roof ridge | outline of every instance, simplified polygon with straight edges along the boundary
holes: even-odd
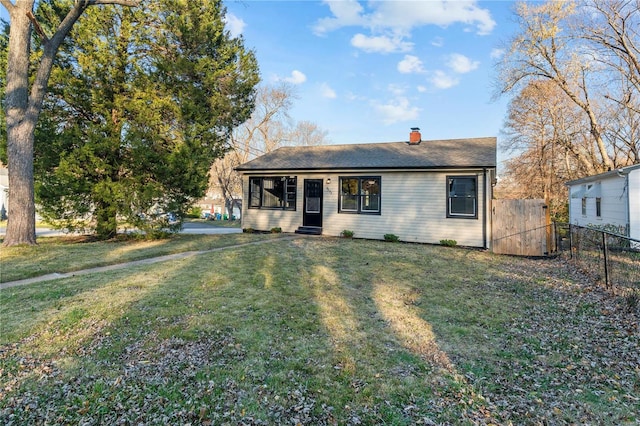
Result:
[[[345,143],[335,144],[313,145],[287,145],[279,147],[278,149],[283,148],[320,148],[333,147],[352,146],[373,145],[396,144],[406,144],[410,141],[396,141],[374,142],[363,142]],[[436,139],[425,139],[421,140],[421,143],[438,142],[469,141],[487,139],[498,139],[494,136],[486,136],[484,137],[460,138]]]
[[[254,159],[237,167],[236,170],[293,170],[378,168],[383,169],[407,168],[420,169],[436,169],[444,167],[462,168],[495,167],[497,137],[479,137],[463,139],[440,139],[424,140],[419,144],[411,144],[407,141],[317,145],[313,146],[284,146]]]

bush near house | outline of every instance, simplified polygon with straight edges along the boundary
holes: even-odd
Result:
[[[346,229],[341,232],[341,236],[344,238],[353,238],[354,234],[354,231],[348,230],[347,231]]]
[[[189,218],[199,219],[199,218],[203,217],[203,209],[199,206],[192,206],[187,213],[186,217]]]

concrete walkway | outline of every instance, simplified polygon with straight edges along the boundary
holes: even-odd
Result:
[[[162,262],[187,258],[192,256],[220,251],[247,246],[269,243],[276,241],[289,240],[301,237],[298,234],[294,235],[273,239],[240,244],[200,251],[191,251],[161,256],[122,263],[92,268],[63,273],[54,273],[26,279],[8,282],[0,283],[0,290],[13,287],[54,280],[96,273],[111,271],[139,265],[147,265]]]
[[[205,224],[185,222],[182,229],[178,232],[185,234],[200,234],[207,235],[222,234],[243,233],[242,229],[234,227],[230,227],[210,226]],[[80,233],[74,234],[64,230],[59,230],[43,227],[36,227],[36,236],[41,237],[66,236],[73,235],[83,235]],[[6,233],[6,226],[2,226],[0,229],[0,237],[3,237]],[[119,230],[120,233],[123,230]]]

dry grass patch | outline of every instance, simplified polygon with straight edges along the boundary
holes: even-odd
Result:
[[[37,246],[25,246],[7,247],[0,250],[0,282],[15,281],[56,272],[61,273],[115,264],[181,252],[207,250],[279,237],[265,234],[246,235],[242,234],[202,235],[186,235],[178,234],[165,239],[153,240],[129,239],[119,239],[103,242],[96,241],[89,237],[77,236],[39,238]]]
[[[470,250],[358,240],[302,238],[208,253],[177,261],[2,290],[0,305],[0,424],[72,423],[93,424],[314,424],[512,424],[572,423],[617,424],[638,422],[640,343],[636,317],[622,312],[615,299],[590,286],[559,261],[508,258]]]

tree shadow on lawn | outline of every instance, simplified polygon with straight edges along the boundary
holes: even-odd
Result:
[[[5,346],[2,353],[4,392],[0,420],[49,421],[116,423],[120,421],[153,423],[250,424],[402,424],[520,422],[593,416],[594,405],[569,406],[575,400],[564,394],[576,379],[561,373],[564,358],[575,353],[558,328],[562,324],[549,322],[541,336],[534,327],[556,308],[564,314],[581,305],[585,314],[574,319],[580,321],[598,309],[584,302],[571,302],[577,293],[568,280],[565,288],[544,277],[554,267],[539,263],[542,278],[521,267],[527,262],[463,250],[416,245],[409,247],[378,242],[325,239],[299,239],[206,254],[149,268],[137,268],[108,274],[113,279],[90,290],[68,294],[39,315],[39,326],[18,344]],[[569,380],[553,386],[535,371],[557,364],[550,380]],[[527,348],[545,348],[546,360]],[[82,277],[60,283],[62,287],[75,286]],[[552,358],[544,344],[558,343]],[[556,332],[557,340],[540,340]],[[560,307],[552,302],[556,297],[563,301]]]

